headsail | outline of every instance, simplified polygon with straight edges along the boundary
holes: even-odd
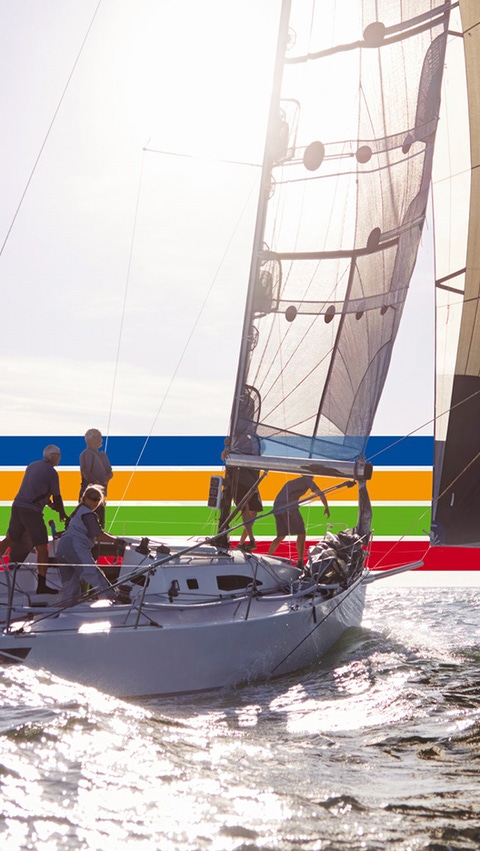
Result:
[[[443,368],[438,368],[441,383],[437,384],[437,405],[432,543],[456,545],[480,545],[480,280],[480,81],[478,71],[480,64],[480,8],[477,0],[460,0],[470,131],[471,183],[466,268],[462,264],[452,265],[448,280],[437,280],[437,336],[443,335],[437,345],[437,360],[443,362]],[[450,288],[450,302],[445,302],[445,286]]]
[[[249,463],[268,469],[282,469],[340,470],[340,475],[355,475],[355,461],[363,454],[385,380],[419,245],[428,199],[450,4],[434,0],[381,0],[344,4],[335,0],[304,1],[285,4],[280,56],[263,173],[263,197],[260,204],[240,360],[231,424],[231,463]]]

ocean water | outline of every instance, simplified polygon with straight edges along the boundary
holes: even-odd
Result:
[[[328,851],[383,849],[443,851],[480,848],[480,610],[477,589],[386,589],[371,585],[362,628],[349,631],[321,664],[292,677],[224,693],[193,698],[125,702],[22,667],[1,668],[0,739],[1,847],[9,850],[130,849],[137,851]]]

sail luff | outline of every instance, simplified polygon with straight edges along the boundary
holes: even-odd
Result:
[[[460,0],[470,132],[471,183],[465,282],[456,357],[449,408],[448,424],[436,441],[432,542],[439,544],[480,546],[480,274],[480,81],[478,71],[480,64],[480,6],[476,0]]]
[[[460,5],[462,21],[466,69],[468,103],[470,122],[471,190],[465,290],[464,316],[460,336],[456,374],[478,376],[480,371],[480,199],[480,81],[479,77],[480,59],[480,6],[476,0],[461,0]]]
[[[281,10],[272,91],[267,129],[267,136],[262,167],[261,181],[254,236],[252,256],[246,300],[242,338],[232,410],[230,429],[229,434],[233,434],[235,429],[234,425],[238,418],[243,386],[243,378],[245,370],[245,364],[248,354],[248,340],[249,322],[259,265],[259,259],[264,237],[265,223],[270,185],[274,146],[275,128],[278,122],[278,115],[284,58],[288,35],[288,25],[291,8],[291,0],[283,0]]]
[[[229,431],[226,442],[226,454],[232,450],[232,440],[240,414],[244,389],[244,375],[249,346],[249,320],[255,293],[255,283],[257,279],[260,253],[263,242],[271,172],[273,159],[273,141],[275,124],[278,120],[278,114],[283,68],[283,63],[288,37],[288,26],[291,8],[291,0],[282,0],[277,42],[277,46],[266,138],[262,168],[260,188],[247,293],[236,382],[232,407]],[[218,542],[220,546],[228,545],[228,528],[230,511],[232,503],[235,471],[227,466],[221,501],[218,529],[224,532],[224,536]],[[245,451],[245,444],[241,447]],[[249,446],[249,452],[253,451]]]

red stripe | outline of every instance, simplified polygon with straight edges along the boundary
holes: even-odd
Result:
[[[480,571],[480,548],[442,547],[429,548],[427,543],[415,541],[373,541],[369,548],[370,554],[368,561],[368,566],[373,569],[385,569],[404,565],[416,561],[423,560],[424,564],[421,570],[465,570]],[[297,554],[294,542],[288,543],[283,542],[276,551],[275,555],[291,559],[295,563]],[[269,541],[258,541],[255,552],[264,553],[268,551]],[[307,541],[306,552],[309,546],[315,545],[316,541]]]
[[[440,547],[430,548],[424,542],[394,541],[375,541],[369,546],[370,553],[368,561],[368,566],[373,569],[386,569],[399,566],[421,560],[425,562],[421,570],[457,570],[480,571],[480,549],[455,547],[445,548]],[[283,542],[276,551],[274,555],[285,558],[290,558],[294,564],[297,560],[297,552],[294,542]],[[260,554],[268,551],[270,541],[258,541],[255,552]],[[314,546],[317,541],[306,541],[306,553],[309,546]],[[4,563],[8,563],[8,554],[2,556]],[[100,563],[111,563],[108,559],[102,559]]]

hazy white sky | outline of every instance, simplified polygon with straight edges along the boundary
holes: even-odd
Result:
[[[278,0],[201,0],[102,0],[0,259],[0,280],[3,293],[0,386],[3,434],[81,433],[92,423],[111,433],[218,433],[226,431],[233,390],[233,380],[258,189],[259,167],[225,165],[221,158],[261,163],[279,5]],[[0,0],[0,108],[4,125],[0,140],[1,173],[0,243],[4,241],[99,0]],[[143,152],[148,147],[204,158],[196,159]]]
[[[228,426],[257,199],[259,167],[227,164],[222,159],[261,164],[280,0],[81,0],[0,0],[0,112],[1,116],[0,286],[3,294],[0,360],[1,434],[81,434],[92,424],[111,434],[223,434]],[[416,398],[418,424],[430,418],[432,369],[425,352],[432,352],[433,307],[430,278],[433,261],[431,230],[426,233],[419,268],[423,285],[407,305],[405,322],[376,432],[398,434],[409,430],[404,399]],[[73,68],[90,24],[92,29]]]

